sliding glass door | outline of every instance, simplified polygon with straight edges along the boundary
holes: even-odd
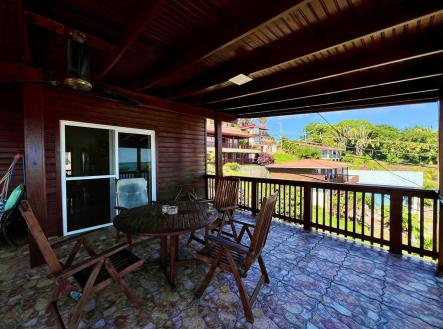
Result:
[[[62,190],[63,230],[65,235],[78,233],[110,225],[115,213],[115,187],[117,179],[122,178],[142,177],[147,180],[150,200],[155,200],[155,175],[154,132],[152,131],[82,123],[61,121],[61,132]]]

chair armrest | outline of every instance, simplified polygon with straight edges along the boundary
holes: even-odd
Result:
[[[223,212],[230,210],[234,210],[240,208],[236,205],[232,206],[230,206],[219,208],[217,208],[218,211]]]
[[[207,236],[208,240],[223,246],[227,248],[228,249],[236,251],[240,253],[246,254],[250,252],[249,248],[239,243],[223,238],[219,236]]]
[[[65,279],[70,277],[74,274],[101,261],[103,261],[107,258],[119,252],[120,251],[129,247],[128,243],[122,243],[104,252],[99,254],[94,257],[81,262],[55,275],[56,278],[60,277]]]
[[[87,232],[84,233],[63,239],[63,240],[52,243],[51,246],[54,249],[56,249],[61,247],[65,245],[81,239],[83,239],[91,235],[96,233],[99,230],[95,230]]]

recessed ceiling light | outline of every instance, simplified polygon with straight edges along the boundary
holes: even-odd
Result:
[[[231,82],[237,85],[241,85],[246,83],[252,80],[251,78],[243,74],[240,74],[228,80]]]

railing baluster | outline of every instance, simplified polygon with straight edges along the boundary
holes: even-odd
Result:
[[[337,190],[337,204],[336,219],[337,223],[336,224],[336,228],[339,229],[340,227],[340,204],[341,194],[341,190]]]
[[[365,192],[362,192],[362,203],[361,220],[361,231],[362,239],[365,240],[364,235],[365,237]]]
[[[433,230],[432,237],[432,242],[433,240],[432,246],[432,250],[433,254],[437,254],[437,237],[438,217],[438,209],[437,205],[439,201],[434,199],[433,202],[433,225],[432,232]],[[442,251],[439,252],[443,252],[443,249]]]
[[[408,247],[410,248],[412,244],[412,233],[413,229],[412,224],[412,201],[411,196],[408,196],[407,199],[407,206],[408,224],[408,229],[407,233],[408,239]],[[408,250],[408,253],[410,253],[410,250]]]
[[[420,197],[420,238],[420,256],[423,256],[424,244],[424,198],[422,197]]]
[[[333,197],[333,191],[331,187],[329,190],[329,219],[328,226],[330,227],[334,226],[332,225],[333,213],[333,203],[332,205]]]
[[[345,190],[345,212],[344,216],[345,224],[345,236],[348,236],[348,190]]]
[[[284,211],[283,215],[286,217],[287,216],[286,205],[286,195],[287,197],[286,189],[287,185],[285,185],[287,184],[283,185],[283,190],[284,188],[283,194],[284,198],[283,196],[283,207]]]
[[[310,185],[305,185],[303,199],[304,197],[303,217],[303,226],[305,230],[310,230],[311,226],[311,221],[312,213],[311,214],[312,207],[311,209],[312,201],[312,189]]]
[[[375,206],[374,193],[371,193],[371,226],[370,230],[371,238],[371,242],[370,240],[371,245],[373,244],[374,236],[374,216]]]
[[[323,189],[323,226],[326,226],[326,189]]]
[[[357,212],[356,193],[358,192],[354,191],[353,194],[353,236],[355,239],[356,231],[356,213]]]
[[[316,199],[315,214],[316,212],[315,219],[315,223],[319,223],[318,217],[320,216],[318,216],[319,204],[318,206],[319,202],[319,188],[315,188]]]
[[[381,246],[385,245],[384,244],[384,227],[385,223],[384,219],[385,214],[384,209],[384,204],[385,194],[381,194]]]

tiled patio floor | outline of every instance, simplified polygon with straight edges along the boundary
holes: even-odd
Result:
[[[435,277],[433,264],[406,257],[393,256],[382,250],[328,235],[306,232],[299,227],[278,222],[273,222],[264,257],[271,277],[271,283],[263,287],[254,308],[255,322],[254,327],[269,328],[443,328],[443,280]],[[202,280],[207,269],[206,265],[196,263],[178,268],[178,288],[176,292],[171,291],[158,267],[147,266],[127,278],[127,282],[146,303],[142,308],[136,309],[112,286],[96,295],[86,308],[81,327],[88,328],[245,328],[251,327],[245,320],[235,284],[230,275],[219,272],[201,299],[193,302],[193,293]],[[44,311],[53,280],[46,278],[48,268],[29,269],[27,247],[22,248],[18,251],[3,247],[0,251],[0,328],[47,328],[55,325],[52,320],[47,321]],[[135,247],[135,253],[144,258],[152,259],[158,256],[158,240],[143,241]],[[114,243],[113,229],[101,230],[94,241],[98,250]],[[260,274],[256,265],[246,280],[250,291]],[[187,247],[183,238],[181,249],[184,253],[194,252],[198,244]],[[66,316],[73,302],[68,300],[60,308]]]

